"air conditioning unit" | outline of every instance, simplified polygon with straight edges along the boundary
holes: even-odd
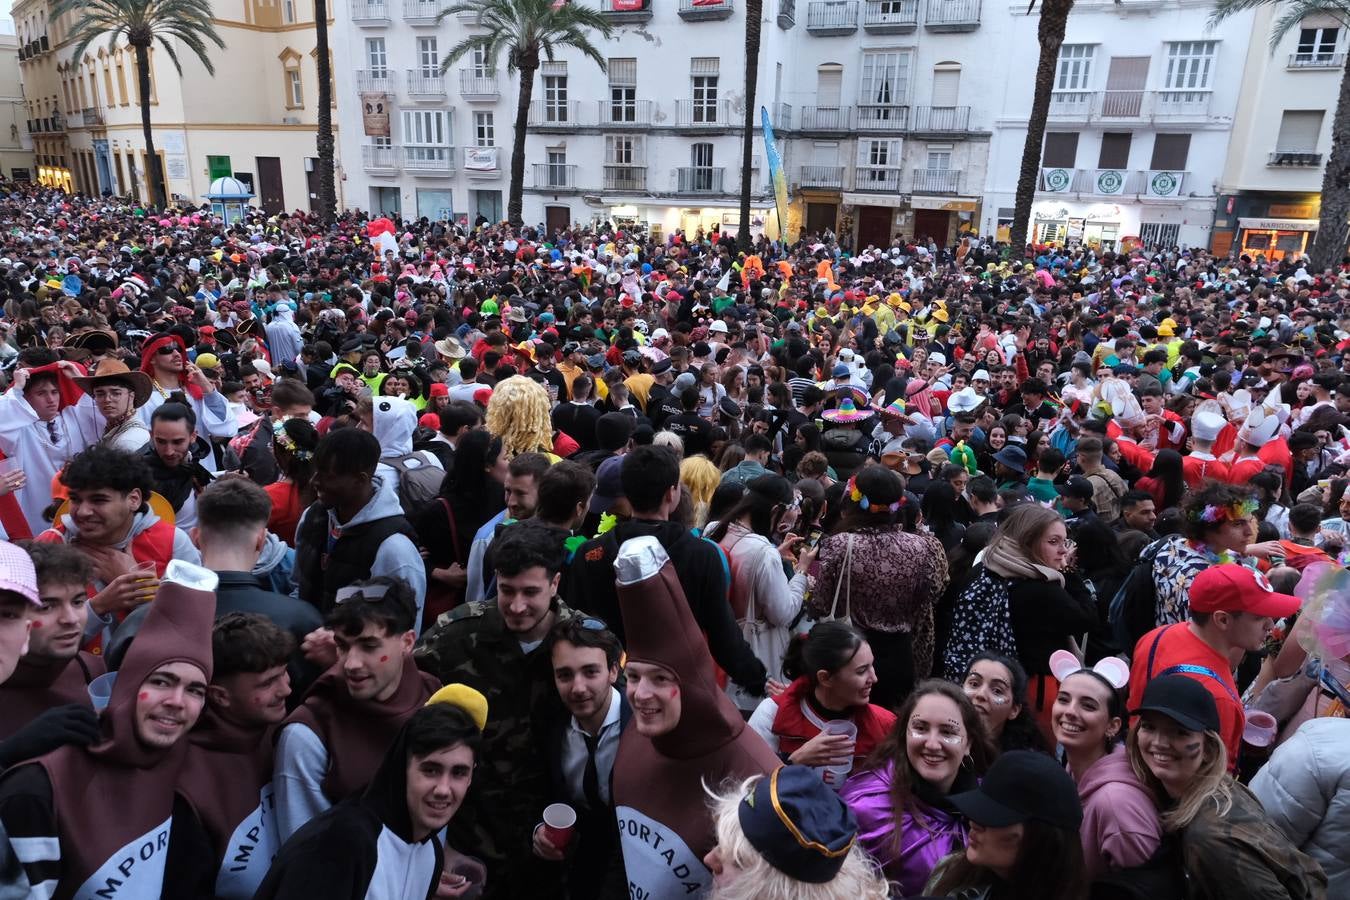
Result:
[[[282,118],[282,124],[293,125],[299,125],[300,121],[299,117],[293,116],[286,116]]]

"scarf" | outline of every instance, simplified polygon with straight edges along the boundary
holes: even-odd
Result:
[[[155,491],[165,497],[176,512],[180,511],[188,498],[194,491],[202,489],[212,481],[214,476],[197,462],[198,447],[194,446],[191,460],[174,467],[167,466],[155,451],[153,445],[148,445],[139,451],[150,467]]]
[[[1002,577],[1051,582],[1064,585],[1063,573],[1033,561],[1025,555],[1015,542],[1003,535],[996,535],[983,552],[982,563],[987,569]]]

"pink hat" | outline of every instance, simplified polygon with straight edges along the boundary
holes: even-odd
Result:
[[[18,594],[35,605],[41,605],[34,565],[27,552],[13,544],[8,542],[0,542],[0,590],[13,592]]]

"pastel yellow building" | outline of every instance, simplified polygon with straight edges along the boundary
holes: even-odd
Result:
[[[0,33],[0,175],[10,179],[30,180],[36,177],[32,147],[27,128],[28,114],[19,73],[18,53],[19,49],[17,35],[10,33]]]

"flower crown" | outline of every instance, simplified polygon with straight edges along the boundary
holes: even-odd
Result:
[[[868,511],[873,505],[857,486],[856,481],[856,474],[847,481],[847,495],[851,500],[859,505],[862,510]],[[890,504],[886,508],[889,512],[894,513],[901,509],[906,504],[906,499],[903,494],[900,499]]]
[[[285,429],[283,421],[275,421],[272,426],[274,439],[281,447],[293,455],[296,460],[303,461],[311,459],[313,455],[313,451],[299,449],[297,444]]]
[[[1257,501],[1249,498],[1221,506],[1212,504],[1207,505],[1202,509],[1192,510],[1189,515],[1190,521],[1214,524],[1245,519],[1257,513],[1259,505]]]

